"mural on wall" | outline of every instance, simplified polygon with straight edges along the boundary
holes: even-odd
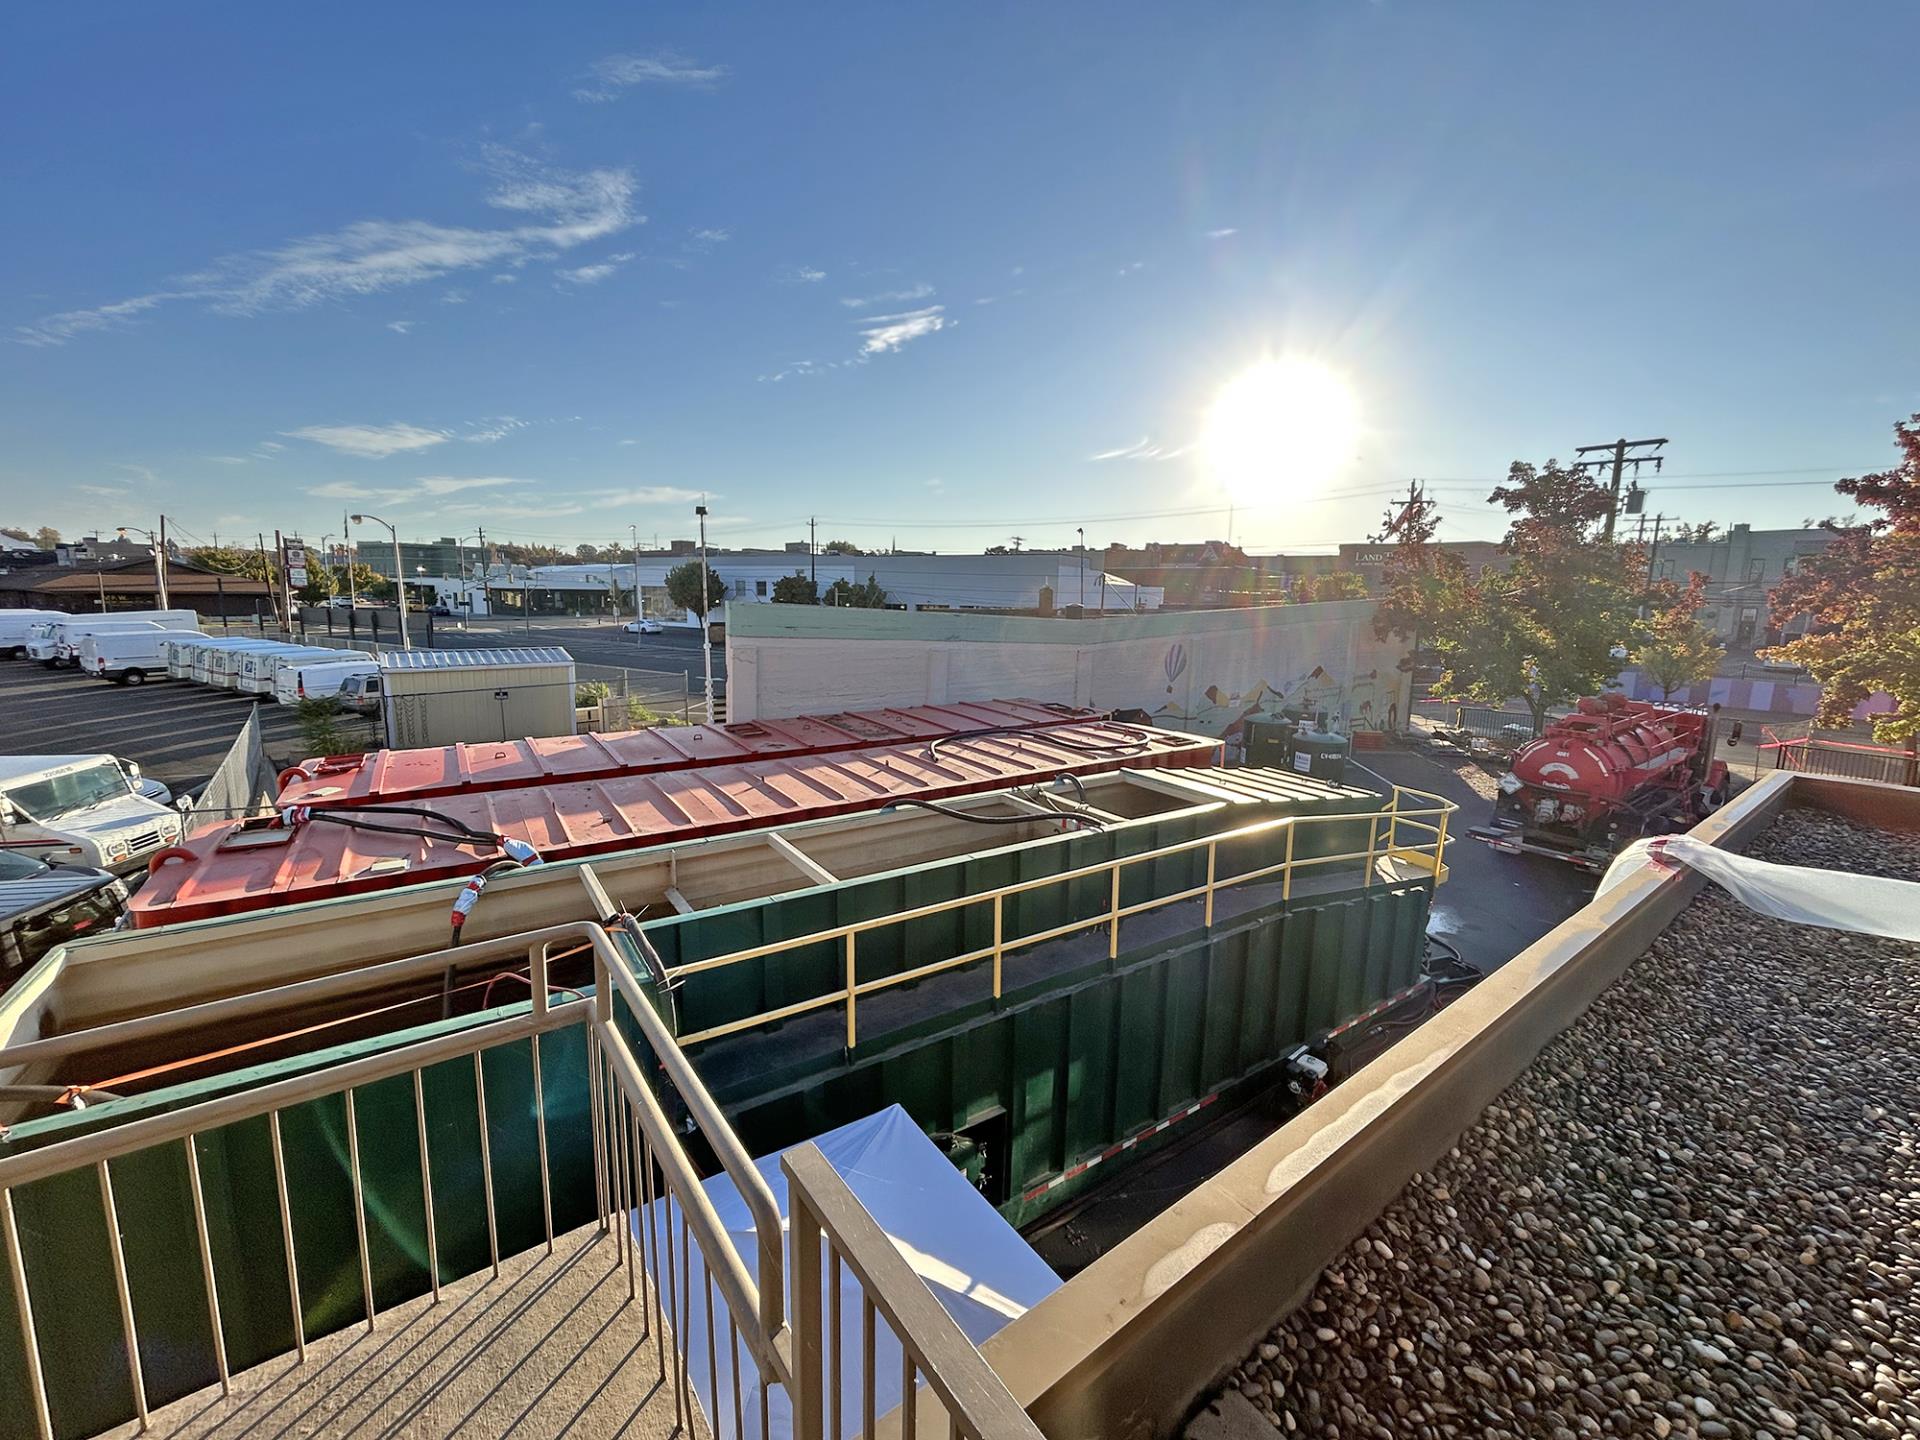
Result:
[[[1379,728],[1397,730],[1400,722],[1398,695],[1400,674],[1396,666],[1376,664],[1344,678],[1329,667],[1324,653],[1335,637],[1331,635],[1303,635],[1297,629],[1287,634],[1289,652],[1304,649],[1301,640],[1318,640],[1323,659],[1294,661],[1299,667],[1274,679],[1258,671],[1244,688],[1217,680],[1201,685],[1196,674],[1178,695],[1178,683],[1190,668],[1186,646],[1177,643],[1167,648],[1164,663],[1167,698],[1150,712],[1159,724],[1189,732],[1221,736],[1233,751],[1241,745],[1248,720],[1287,717],[1313,724],[1323,715],[1330,726],[1342,730]],[[1343,626],[1338,639],[1343,659],[1347,636]],[[1250,670],[1260,664],[1259,656],[1248,656]],[[1229,663],[1237,657],[1220,656]]]

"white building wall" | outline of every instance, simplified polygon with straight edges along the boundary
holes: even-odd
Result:
[[[1173,613],[1081,620],[779,607],[738,611],[727,637],[730,718],[745,719],[955,700],[1023,697],[1109,709],[1140,708],[1168,727],[1236,739],[1244,720],[1294,706],[1328,715],[1342,727],[1400,727],[1407,710],[1408,675],[1399,669],[1405,642],[1373,638],[1373,601],[1351,601],[1245,610]]]

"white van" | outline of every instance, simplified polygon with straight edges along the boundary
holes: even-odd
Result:
[[[166,646],[174,641],[203,637],[199,631],[159,630],[155,631],[103,631],[88,635],[82,642],[78,658],[81,673],[123,684],[143,684],[149,677],[166,675]]]
[[[185,822],[179,813],[141,794],[138,765],[123,764],[109,754],[56,756],[0,756],[0,848],[35,858],[124,872],[144,866],[147,856],[180,840]]]
[[[242,657],[238,688],[243,692],[256,695],[277,697],[277,676],[282,669],[318,662],[330,658],[342,660],[364,659],[370,664],[372,659],[359,652],[346,652],[322,646],[299,646],[288,652],[249,652]]]
[[[59,668],[65,663],[65,652],[69,634],[76,631],[75,644],[87,634],[144,629],[155,630],[163,628],[156,622],[141,620],[98,620],[83,626],[71,616],[38,622],[29,628],[26,648],[27,657],[50,669]]]
[[[29,609],[0,609],[0,658],[26,658],[28,631],[33,624],[47,622],[51,618],[48,611]]]
[[[295,706],[305,699],[338,699],[344,704],[347,699],[341,693],[342,685],[378,675],[378,665],[374,658],[334,651],[329,659],[283,662],[275,672],[275,698],[280,705]]]
[[[77,666],[79,646],[86,635],[106,630],[125,631],[198,629],[198,614],[191,610],[154,610],[55,617],[43,635],[35,625],[28,641],[28,655],[49,668]]]
[[[257,649],[284,643],[256,638],[220,638],[193,647],[191,677],[197,684],[214,684],[211,668],[215,657],[237,650]]]

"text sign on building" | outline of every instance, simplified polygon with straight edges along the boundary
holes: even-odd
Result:
[[[284,562],[288,587],[296,589],[304,588],[308,583],[306,564],[306,551],[303,543],[286,543],[283,548]]]

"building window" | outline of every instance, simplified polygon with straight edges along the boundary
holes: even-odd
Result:
[[[1753,558],[1748,561],[1747,572],[1747,580],[1752,581],[1759,581],[1764,578],[1765,562],[1763,558]]]
[[[756,598],[766,598],[768,591],[768,582],[763,579],[754,581],[755,591]]]

